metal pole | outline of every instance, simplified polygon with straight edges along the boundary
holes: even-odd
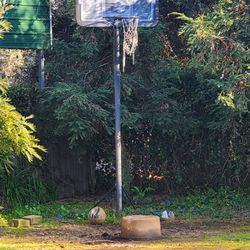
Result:
[[[121,149],[121,105],[120,101],[121,85],[120,86],[121,80],[120,59],[120,21],[115,19],[114,28],[114,68],[115,90],[115,121],[116,119],[115,126],[115,137],[116,159],[116,182],[117,210],[117,216],[120,218],[122,215],[122,170]]]
[[[39,73],[38,71],[39,75],[39,87],[40,89],[44,89],[45,87],[45,71],[44,69],[45,65],[45,61],[44,52],[43,50],[39,50]]]

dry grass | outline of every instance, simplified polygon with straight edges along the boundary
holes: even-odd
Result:
[[[123,250],[130,249],[134,249],[138,250],[145,249],[157,249],[162,250],[168,249],[203,250],[208,250],[212,249],[221,250],[250,250],[250,225],[244,225],[225,223],[218,224],[194,223],[188,223],[177,221],[174,224],[162,224],[163,238],[161,241],[147,242],[125,241],[119,238],[119,226],[115,225],[94,226],[88,225],[77,225],[69,224],[56,228],[34,228],[30,230],[15,232],[4,233],[0,239],[0,250],[6,249],[11,250],[32,250],[37,249],[41,250],[60,249],[67,249],[71,250],[78,249],[119,249]],[[103,237],[103,232],[110,236]]]

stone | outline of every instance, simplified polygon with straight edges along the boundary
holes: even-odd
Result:
[[[21,219],[14,219],[13,218],[12,223],[13,226],[18,228],[23,227],[30,227],[30,222],[29,220]]]
[[[170,211],[169,210],[168,216],[169,214],[169,219],[173,221],[174,219],[175,221],[175,216],[174,212]]]
[[[169,219],[168,212],[166,210],[162,213],[161,218],[164,219]]]
[[[136,215],[131,215],[133,216],[127,216],[122,218],[121,227],[121,237],[126,239],[139,240],[149,240],[160,239],[162,235],[161,233],[161,229],[160,218],[157,216]]]
[[[104,210],[100,207],[95,207],[89,211],[88,218],[91,224],[103,224],[105,222],[106,218],[106,214]]]
[[[175,214],[171,211],[166,211],[166,210],[162,213],[161,218],[161,220],[164,221],[170,221],[168,222],[173,221],[175,220]]]
[[[4,207],[2,206],[0,206],[0,212],[4,210]]]
[[[24,220],[28,220],[30,221],[30,225],[37,225],[41,223],[42,221],[42,216],[36,215],[31,215],[23,217]]]

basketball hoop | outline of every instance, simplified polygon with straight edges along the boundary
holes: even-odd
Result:
[[[127,55],[132,57],[133,65],[135,64],[135,53],[138,46],[138,31],[139,19],[138,17],[134,17],[130,19],[122,19],[123,37],[123,72],[125,72],[126,62],[126,57]]]
[[[135,53],[137,49],[138,45],[138,37],[139,17],[135,16],[119,16],[117,17],[105,17],[105,18],[109,24],[113,22],[113,26],[118,26],[122,28],[123,38],[123,44],[122,42],[123,50],[123,61],[122,59],[123,72],[125,72],[126,62],[126,57],[128,56],[132,57],[133,66],[135,63]]]
[[[134,64],[135,62],[135,53],[138,46],[138,27],[152,27],[156,25],[158,21],[159,11],[159,0],[93,0],[76,0],[76,18],[78,25],[86,27],[113,27],[114,61],[114,71],[115,93],[115,136],[116,158],[116,186],[117,208],[117,214],[120,218],[122,214],[122,197],[123,193],[122,188],[122,162],[121,139],[121,79],[120,60],[121,62],[120,53],[121,48],[120,37],[120,31],[122,28],[123,34],[123,72],[125,71],[126,61],[126,56],[131,56]]]

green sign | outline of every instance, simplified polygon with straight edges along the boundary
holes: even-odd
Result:
[[[0,41],[0,48],[13,49],[46,49],[51,47],[52,38],[51,16],[50,11],[49,0],[7,0],[7,3],[13,6],[14,8],[6,13],[5,18],[7,20],[11,23],[13,27],[11,31],[4,34],[4,39]]]

